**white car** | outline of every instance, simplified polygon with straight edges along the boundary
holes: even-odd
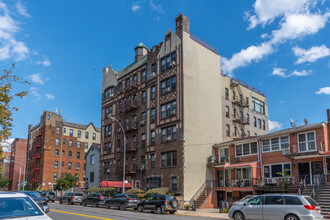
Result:
[[[28,196],[22,193],[12,192],[0,192],[0,219],[5,219],[28,220],[51,220],[51,218],[46,215],[32,199]]]

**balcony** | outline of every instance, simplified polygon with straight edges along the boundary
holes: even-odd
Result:
[[[38,141],[33,142],[33,146],[34,148],[38,148],[41,147],[41,143],[42,145],[41,140],[36,140]]]
[[[126,102],[126,105],[124,110],[125,112],[129,112],[134,110],[137,109],[137,101],[135,100],[136,101],[130,100]]]
[[[293,146],[293,145],[290,146],[286,149],[282,149],[282,155],[283,155],[289,158],[307,158],[311,157],[320,156],[325,152],[325,148],[323,144],[318,144],[314,143],[316,144],[312,146],[309,144],[306,145],[306,151],[302,151],[298,152],[299,145],[297,148],[297,145]],[[313,149],[314,148],[316,149]],[[309,149],[311,150],[308,150]]]
[[[131,83],[130,85],[126,85],[125,88],[125,92],[131,92],[137,89],[138,87],[136,83]]]
[[[34,165],[32,168],[32,170],[37,171],[41,170],[40,169],[40,166],[38,165]]]
[[[125,128],[126,132],[130,132],[138,130],[137,129],[137,123],[135,122],[130,122],[126,124]]]
[[[220,157],[221,158],[216,158],[216,157],[212,155],[208,157],[208,164],[206,164],[210,167],[219,167],[223,166],[227,163],[229,163],[229,155]]]
[[[252,91],[263,96],[264,96],[264,93],[261,91],[257,89],[242,81],[236,78],[231,78],[231,81],[230,82],[232,87],[238,86],[239,85],[243,86]]]
[[[136,143],[127,143],[126,150],[126,152],[136,152],[137,151],[136,147],[137,149]]]
[[[126,166],[125,173],[128,174],[136,174],[137,168],[137,166],[136,165],[132,165],[130,166]]]
[[[41,131],[39,131],[35,133],[35,137],[39,137],[43,135],[42,134]]]
[[[249,120],[243,117],[244,118],[238,117],[233,116],[233,122],[239,123],[244,125],[249,124],[250,124]]]
[[[41,157],[40,153],[37,153],[33,155],[32,159],[40,159]]]

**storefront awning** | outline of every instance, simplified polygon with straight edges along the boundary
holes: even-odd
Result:
[[[260,166],[259,162],[247,162],[243,163],[239,163],[231,164],[227,164],[223,167],[226,169],[229,169],[243,167],[255,167],[260,168]]]
[[[322,153],[322,155],[329,156],[330,156],[330,151],[325,151],[327,152]]]
[[[122,188],[123,184],[123,182],[121,181],[101,181],[100,183],[100,187],[113,187]],[[127,182],[126,184],[125,182],[125,188],[132,188],[132,187],[131,183]]]

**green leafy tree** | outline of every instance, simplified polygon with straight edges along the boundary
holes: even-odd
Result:
[[[282,179],[281,186],[281,188],[283,192],[284,193],[286,189],[287,185],[289,185],[290,181],[287,180],[288,177],[291,177],[291,173],[289,169],[287,168],[283,171],[285,172],[277,172],[277,174],[285,177],[286,178]]]
[[[71,175],[72,174],[65,174],[65,176],[58,179],[57,182],[55,189],[58,190],[66,190],[75,186],[76,186],[76,181],[77,181],[76,177]]]
[[[0,189],[1,189],[8,186],[10,184],[10,180],[8,178],[4,177],[0,177]]]

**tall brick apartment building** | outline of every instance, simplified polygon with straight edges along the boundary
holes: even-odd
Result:
[[[157,187],[169,187],[171,191],[187,200],[191,199],[210,174],[206,165],[206,159],[211,153],[211,147],[214,142],[221,141],[222,130],[221,97],[221,86],[220,56],[214,48],[190,33],[190,20],[181,13],[176,18],[176,33],[168,30],[159,44],[153,46],[150,50],[142,43],[135,47],[135,61],[126,67],[118,71],[113,70],[112,65],[103,69],[102,102],[102,131],[100,180],[122,180],[123,160],[126,159],[126,179],[135,187],[146,189]],[[124,131],[127,138],[127,151],[126,158],[123,158],[123,136]],[[122,131],[119,126],[111,117],[115,118],[123,124],[125,130]]]
[[[20,188],[18,188],[18,184],[24,182],[24,169],[26,169],[26,165],[27,145],[27,139],[15,138],[11,145],[10,165],[9,172],[9,176],[10,184],[8,188],[13,191],[14,191]]]
[[[55,184],[57,179],[67,173],[77,177],[79,187],[84,187],[84,179],[85,153],[91,145],[100,141],[100,129],[95,127],[92,123],[85,125],[65,121],[61,115],[54,112],[45,111],[41,116],[40,123],[35,126],[29,125],[28,140],[27,165],[27,187],[34,189],[41,185],[43,189],[52,189]]]
[[[330,109],[327,110],[328,119],[327,123],[308,124],[296,126],[259,136],[253,136],[234,139],[229,141],[213,145],[215,157],[209,161],[208,166],[214,169],[214,174],[216,177],[216,183],[214,184],[208,199],[198,202],[201,207],[217,206],[219,201],[235,201],[249,194],[278,193],[284,192],[281,185],[284,180],[288,183],[285,192],[297,193],[300,184],[314,185],[324,182],[330,182],[330,153],[329,148],[330,132],[329,128],[330,124]],[[210,204],[212,200],[213,204]]]

